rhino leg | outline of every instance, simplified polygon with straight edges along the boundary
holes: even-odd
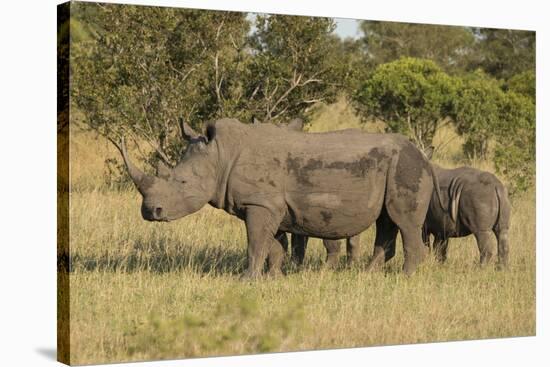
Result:
[[[498,255],[498,265],[505,268],[508,264],[508,255],[509,251],[508,238],[508,229],[500,229],[494,232],[497,238],[498,248],[497,247]]]
[[[268,258],[268,274],[273,277],[277,276],[282,275],[281,267],[286,253],[281,245],[279,241],[273,241],[269,249]]]
[[[359,235],[348,238],[346,241],[347,259],[347,264],[350,265],[357,262],[359,258],[360,235]]]
[[[422,238],[423,242],[427,249],[432,250],[432,245],[430,239],[430,234],[425,226],[423,227]]]
[[[444,263],[447,259],[448,239],[444,239],[436,236],[434,240],[433,248],[435,255],[436,259],[441,263]]]
[[[285,253],[289,252],[288,251],[288,239],[286,233],[287,232],[279,231],[278,231],[275,236],[276,240],[281,244]]]
[[[483,265],[487,264],[491,259],[493,255],[492,248],[491,238],[492,234],[491,231],[481,231],[474,233],[480,253],[480,264]]]
[[[366,270],[370,271],[382,264],[385,261],[389,261],[394,256],[395,252],[396,240],[398,228],[389,217],[386,211],[384,209],[376,222],[376,235],[373,255],[368,265]]]
[[[340,241],[336,240],[323,240],[323,243],[325,248],[327,252],[327,256],[325,265],[330,268],[334,268],[337,267],[339,261],[340,245]]]
[[[291,245],[292,243],[291,252],[291,260],[298,265],[303,265],[308,240],[308,236],[292,234],[291,237]]]
[[[258,278],[261,274],[268,255],[270,256],[270,260],[269,265],[270,273],[275,275],[280,273],[280,267],[284,254],[283,246],[274,238],[280,223],[275,217],[267,208],[256,206],[247,208],[245,221],[246,225],[248,244],[248,267],[246,271],[243,275],[244,279]]]
[[[510,224],[511,208],[507,195],[506,190],[501,184],[496,187],[497,197],[499,201],[499,212],[497,222],[494,227],[493,230],[496,236],[498,245],[497,249],[498,251],[498,267],[506,267],[508,264],[508,255],[509,251],[508,238],[508,232]]]
[[[418,150],[411,144],[406,144],[401,151],[397,159],[393,161],[388,173],[385,207],[390,218],[399,228],[403,242],[404,258],[403,272],[408,276],[412,275],[416,270],[418,266],[425,258],[428,252],[423,242],[423,227],[431,197],[434,190],[434,179],[431,172],[432,170],[429,164]]]

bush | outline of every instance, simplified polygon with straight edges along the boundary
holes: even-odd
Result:
[[[536,78],[534,70],[530,70],[515,75],[508,80],[506,84],[506,87],[509,91],[517,93],[531,98],[534,104],[536,97]]]
[[[478,71],[461,79],[456,98],[453,102],[453,107],[452,116],[457,128],[458,133],[466,138],[463,148],[465,155],[470,159],[477,159],[475,158],[487,159],[489,137],[501,119],[501,107],[504,97],[504,93],[501,89],[499,84],[495,79],[491,78],[480,71]]]
[[[407,135],[422,149],[431,145],[436,131],[440,124],[451,114],[453,101],[456,95],[457,81],[448,75],[432,61],[413,58],[401,58],[399,60],[378,66],[374,73],[359,89],[354,97],[355,107],[364,120],[373,117],[386,121],[388,131],[400,133]]]
[[[504,175],[508,178],[510,186],[510,190],[512,194],[524,191],[533,186],[535,182],[536,172],[536,140],[535,135],[536,129],[535,118],[536,114],[535,110],[535,106],[531,98],[512,92],[506,93],[501,109],[501,118],[495,130],[495,137],[497,141],[494,160],[497,172]]]

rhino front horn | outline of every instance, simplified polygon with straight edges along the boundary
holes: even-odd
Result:
[[[125,164],[127,168],[128,172],[134,183],[139,191],[142,182],[146,175],[138,168],[133,164],[129,158],[126,147],[124,138],[122,138],[120,143],[122,156]]]

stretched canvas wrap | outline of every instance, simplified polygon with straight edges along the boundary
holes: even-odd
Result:
[[[58,360],[67,364],[89,364],[434,342],[535,335],[535,32],[529,31],[144,6],[72,2],[58,6]]]

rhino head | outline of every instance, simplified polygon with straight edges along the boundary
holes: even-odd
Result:
[[[120,145],[120,150],[130,177],[143,198],[141,212],[144,219],[150,221],[171,221],[196,212],[214,197],[217,179],[215,157],[217,157],[216,144],[213,144],[215,129],[214,125],[209,125],[205,135],[200,135],[195,132],[185,123],[181,121],[182,136],[189,144],[180,162],[173,169],[162,163],[157,166],[157,176],[147,175],[131,162],[123,139]]]

